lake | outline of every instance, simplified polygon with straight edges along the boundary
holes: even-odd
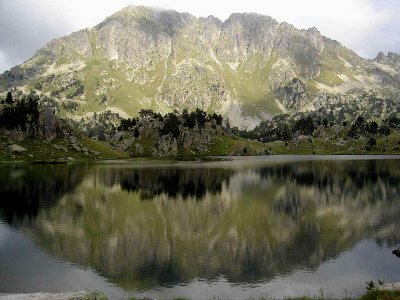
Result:
[[[92,288],[98,289],[111,298],[148,297],[162,299],[185,297],[192,299],[242,299],[270,297],[279,299],[292,296],[356,297],[366,292],[365,282],[371,280],[400,281],[400,260],[390,252],[400,245],[400,156],[268,156],[235,158],[231,161],[158,163],[105,162],[92,164],[31,165],[0,165],[0,293],[58,292]]]

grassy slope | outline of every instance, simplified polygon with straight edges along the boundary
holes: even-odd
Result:
[[[266,149],[266,145],[260,142],[249,140],[242,138],[233,136],[232,137],[225,135],[223,136],[218,136],[213,143],[204,154],[207,155],[257,155],[265,153]]]
[[[265,154],[267,150],[265,144],[257,141],[242,138],[234,136],[220,135],[214,138],[213,142],[195,146],[190,149],[184,149],[180,144],[178,147],[178,152],[177,157],[183,159],[193,157],[216,156],[246,155],[256,155]],[[147,157],[151,156],[155,145],[157,142],[157,138],[158,132],[151,130],[147,130],[142,136],[141,140],[138,142],[143,150],[143,154],[139,156]],[[132,149],[134,149],[136,145],[132,145]]]
[[[299,143],[278,141],[267,143],[263,143],[234,136],[222,135],[215,137],[212,143],[204,145],[197,150],[189,152],[181,147],[178,148],[178,159],[209,156],[254,155],[261,155],[269,153],[276,154],[321,154],[325,155],[334,154],[400,154],[400,133],[393,133],[388,137],[377,139],[377,146],[369,152],[364,149],[368,139],[363,138],[347,141],[346,145],[337,144],[336,140],[317,138],[312,139],[312,143],[308,140],[303,140]],[[0,161],[55,161],[64,159],[70,157],[76,160],[115,159],[125,159],[130,157],[125,153],[114,149],[105,143],[93,140],[82,136],[79,141],[82,146],[93,151],[88,154],[84,152],[78,152],[71,147],[68,142],[62,139],[57,139],[51,142],[43,140],[29,139],[15,143],[29,150],[26,154],[20,155],[13,155],[9,152],[7,146],[11,143],[6,139],[0,136]],[[151,137],[145,136],[139,144],[144,148],[143,157],[150,157],[154,146],[157,141]],[[27,156],[31,154],[34,156]]]
[[[105,143],[89,139],[90,138],[82,137],[78,140],[82,146],[93,152],[86,154],[84,152],[79,152],[73,149],[69,143],[69,142],[63,139],[56,139],[51,142],[39,139],[28,139],[15,143],[27,149],[27,153],[19,155],[15,154],[14,155],[9,152],[7,146],[11,143],[5,138],[0,136],[0,161],[15,161],[13,162],[22,161],[58,161],[70,157],[76,160],[112,159],[121,159],[129,157],[124,153],[113,149]]]
[[[318,138],[314,138],[312,142],[306,141],[302,141],[298,144],[290,141],[287,145],[282,141],[275,141],[266,144],[266,147],[274,154],[400,154],[400,133],[395,132],[386,137],[376,138],[377,146],[370,151],[365,151],[365,146],[367,142],[367,138],[361,138],[347,141],[345,145],[338,144],[336,140]]]

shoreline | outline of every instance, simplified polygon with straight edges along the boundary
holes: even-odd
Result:
[[[108,300],[107,296],[102,291],[87,289],[78,291],[47,293],[49,292],[23,293],[0,293],[0,300],[27,300],[25,299],[34,300]],[[383,299],[388,300],[396,300],[400,298],[400,282],[393,282],[380,285],[369,290],[360,296],[353,298],[340,298],[338,299],[371,300]],[[321,297],[300,296],[296,297],[282,298],[288,300],[318,300],[333,299],[335,298],[320,296]],[[129,296],[128,300],[157,300],[149,297],[139,298],[133,296]],[[191,300],[191,298],[183,298],[179,297],[172,300]],[[267,296],[259,299],[268,299]],[[253,299],[257,300],[257,298]]]
[[[59,160],[0,160],[1,165],[11,164],[50,165],[79,164],[84,163],[103,164],[107,164],[111,163],[116,164],[166,164],[180,162],[199,162],[197,163],[206,162],[222,162],[233,161],[241,159],[280,157],[316,158],[317,161],[321,158],[329,158],[329,161],[336,156],[340,160],[344,157],[362,159],[366,158],[373,159],[376,157],[384,157],[378,159],[400,159],[400,153],[371,153],[367,154],[363,153],[358,154],[352,153],[313,154],[297,153],[287,153],[283,154],[257,155],[242,155],[238,156],[230,155],[223,156],[219,155],[213,156],[200,156],[178,157],[140,157],[124,158],[92,159]]]

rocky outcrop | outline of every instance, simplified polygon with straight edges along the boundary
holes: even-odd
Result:
[[[56,112],[52,109],[43,109],[39,114],[38,126],[39,136],[46,139],[46,140],[50,141],[56,138],[57,134],[56,129]]]
[[[399,54],[392,52],[388,52],[388,53],[386,56],[383,52],[379,52],[375,60],[380,63],[391,63],[400,65],[400,54]]]
[[[22,154],[27,152],[27,149],[24,148],[16,144],[12,144],[8,146],[8,150],[13,154]]]
[[[157,115],[136,120],[134,125],[127,129],[116,133],[113,138],[113,144],[119,149],[127,152],[132,156],[174,157],[179,156],[208,155],[208,151],[217,137],[229,134],[227,128],[223,126],[222,117],[217,115],[208,115],[204,112],[198,111],[195,113],[170,114],[163,116]]]
[[[297,78],[294,78],[286,85],[277,89],[275,93],[278,99],[280,99],[283,104],[289,109],[299,108],[306,103],[309,98],[309,94],[307,92],[306,86],[304,82]]]

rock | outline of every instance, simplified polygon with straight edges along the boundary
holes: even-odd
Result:
[[[81,150],[83,149],[76,144],[72,144],[71,146],[75,151],[79,152],[83,151]]]
[[[376,58],[377,63],[378,62],[382,62],[386,61],[386,57],[384,53],[383,52],[379,52]]]
[[[52,293],[43,293],[21,294],[0,294],[0,300],[23,300],[27,299],[34,300],[73,300],[71,299],[78,300],[105,300],[108,298],[104,294],[98,291],[94,290],[85,290],[81,291],[72,292]]]
[[[53,140],[57,136],[56,131],[56,119],[55,112],[53,109],[47,108],[39,112],[39,135],[49,141]]]
[[[9,145],[8,148],[9,151],[14,154],[22,154],[28,151],[24,148],[16,144],[11,144],[13,145]]]
[[[111,141],[119,141],[123,136],[123,132],[121,131],[119,132],[117,132],[112,136]]]
[[[98,155],[102,152],[91,150],[89,150],[89,153],[93,155]]]
[[[375,60],[376,61],[380,63],[389,63],[400,64],[400,54],[399,54],[392,52],[388,52],[387,57],[383,52],[379,52]]]
[[[308,99],[308,94],[306,90],[306,86],[304,82],[297,78],[294,78],[288,83],[284,86],[279,88],[275,91],[275,94],[282,102],[287,108],[297,108],[302,106]]]

